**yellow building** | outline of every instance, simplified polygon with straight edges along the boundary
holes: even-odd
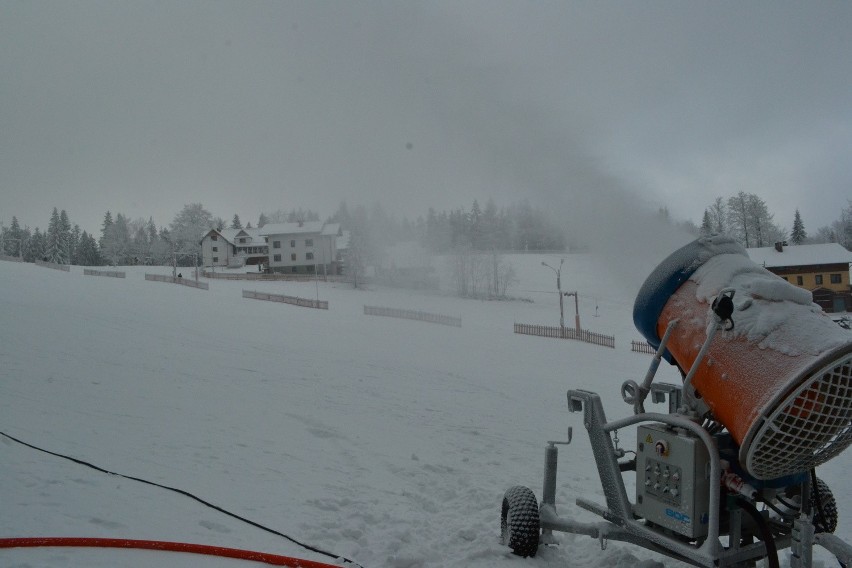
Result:
[[[852,311],[852,288],[850,288],[850,264],[852,264],[852,253],[838,243],[787,246],[786,243],[777,243],[774,247],[751,248],[747,249],[750,259],[795,285],[811,291],[815,302],[821,306],[827,313],[848,312]]]

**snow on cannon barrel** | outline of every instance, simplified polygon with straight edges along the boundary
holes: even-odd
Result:
[[[691,380],[691,388],[738,444],[740,465],[757,479],[774,479],[814,468],[842,452],[852,441],[852,333],[835,324],[812,300],[811,292],[794,286],[751,261],[744,248],[728,237],[714,236],[698,239],[671,254],[650,274],[640,290],[634,306],[634,323],[650,344],[658,348],[671,321],[677,320],[663,356],[686,376],[700,353],[715,315],[708,309],[723,292],[734,301],[730,318],[713,337]]]

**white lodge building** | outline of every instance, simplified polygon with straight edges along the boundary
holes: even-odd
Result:
[[[203,236],[201,241],[202,255],[202,265],[208,267],[239,267],[251,265],[267,264],[268,247],[264,237],[259,233],[259,229],[212,229]]]
[[[311,222],[268,224],[259,230],[259,234],[266,238],[268,246],[268,263],[269,271],[274,273],[303,274],[312,274],[316,271],[322,274],[338,274],[338,264],[337,237],[342,235],[340,225],[335,223],[325,224],[319,221]]]
[[[339,266],[337,244],[337,238],[343,234],[339,224],[325,224],[320,222],[268,224],[261,228],[210,230],[201,239],[203,267],[237,267],[262,265],[270,272],[293,274],[337,274]]]

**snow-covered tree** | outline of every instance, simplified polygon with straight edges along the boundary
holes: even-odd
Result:
[[[353,287],[357,288],[363,285],[366,266],[370,263],[373,253],[367,213],[363,206],[358,206],[351,216],[349,229],[350,233],[349,245],[343,260],[345,274],[351,278]]]
[[[261,228],[269,222],[265,214],[261,213],[258,220],[257,225],[258,228]]]
[[[708,210],[712,227],[711,233],[720,234],[726,234],[728,229],[727,222],[727,208],[722,197],[717,197]]]
[[[77,264],[84,266],[99,266],[103,264],[103,260],[99,254],[98,245],[93,236],[83,231],[81,235],[76,255],[77,260]]]
[[[763,199],[754,194],[750,194],[740,191],[737,195],[730,197],[727,204],[727,212],[728,234],[734,237],[746,248],[755,247],[767,247],[786,238],[786,230],[777,226],[774,222],[773,217]]]
[[[14,215],[11,221],[10,227],[3,229],[3,249],[1,253],[12,256],[22,256],[23,243],[24,239],[24,233],[21,228],[17,219]]]
[[[496,205],[493,199],[489,198],[482,213],[480,246],[481,250],[494,250],[499,248],[500,222],[499,213]]]
[[[44,254],[44,258],[48,262],[61,264],[65,263],[65,244],[62,232],[62,225],[59,212],[55,206],[54,208],[49,223],[47,231]]]
[[[703,236],[708,236],[714,233],[712,217],[711,216],[709,209],[705,209],[700,230],[700,234]]]
[[[105,260],[112,265],[116,265],[127,264],[130,256],[130,238],[128,224],[126,219],[123,214],[118,213],[112,223],[108,224],[105,223],[105,228],[100,245],[100,251]]]
[[[72,227],[68,215],[64,209],[60,211],[60,240],[62,252],[63,263],[70,263],[70,261],[72,250]]]
[[[474,199],[467,221],[469,235],[471,244],[474,249],[479,250],[483,249],[483,214],[477,199]]]
[[[201,203],[192,203],[185,206],[175,217],[170,226],[170,237],[175,253],[186,255],[193,253],[200,255],[201,251],[200,242],[206,232],[216,227],[216,221],[210,212],[205,209]],[[191,259],[187,255],[178,262],[191,263]]]
[[[82,236],[81,229],[78,224],[74,224],[74,226],[71,232],[69,246],[69,250],[70,252],[69,257],[71,264],[79,265],[78,258],[77,259],[78,254],[77,250],[80,244]]]
[[[754,194],[749,194],[747,206],[751,225],[753,228],[752,233],[755,247],[765,247],[773,245],[776,242],[784,240],[783,232],[775,224],[773,220],[773,216],[769,211],[767,206],[763,199]]]
[[[839,241],[837,241],[837,237],[834,230],[831,226],[823,226],[818,229],[814,235],[810,238],[810,242],[817,244],[835,243]]]
[[[791,240],[793,244],[798,245],[803,243],[807,240],[807,235],[799,210],[796,208],[794,217],[793,226],[791,234]]]
[[[841,211],[841,214],[839,219],[833,223],[831,227],[836,237],[836,242],[837,242],[849,250],[852,250],[852,201],[850,201],[847,207]]]
[[[26,240],[27,244],[25,248],[24,259],[25,261],[30,262],[37,260],[41,261],[46,259],[45,248],[46,250],[46,241],[45,234],[41,232],[37,226],[31,236]]]
[[[744,247],[748,248],[752,246],[752,240],[750,236],[751,223],[749,221],[749,200],[748,195],[741,191],[737,195],[729,198],[727,210],[728,211],[727,222],[729,226],[731,235],[737,239]]]
[[[151,244],[149,240],[149,232],[146,223],[141,219],[131,223],[130,230],[132,234],[130,241],[130,249],[129,254],[134,264],[145,264],[146,260],[150,258],[150,254]]]
[[[108,210],[105,214],[101,229],[101,237],[99,242],[101,249],[103,249],[106,236],[109,229],[113,223],[111,212]]]
[[[231,227],[231,229],[242,229],[243,227],[240,218],[238,214],[235,214],[232,220]]]
[[[172,248],[171,237],[168,229],[161,227],[154,240],[151,241],[151,256],[150,263],[157,265],[167,265],[172,263]]]

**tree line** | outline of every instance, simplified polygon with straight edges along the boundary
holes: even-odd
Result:
[[[354,269],[379,262],[384,247],[402,241],[415,241],[431,252],[442,254],[464,254],[500,251],[527,251],[564,250],[569,244],[562,227],[526,200],[499,208],[490,198],[483,209],[475,199],[470,208],[438,211],[432,208],[412,221],[391,216],[376,202],[370,209],[361,204],[350,208],[344,201],[327,221],[339,223],[350,235],[350,267]],[[10,227],[0,227],[0,253],[21,258],[26,261],[43,260],[56,263],[85,265],[170,264],[177,258],[178,264],[189,265],[199,261],[201,236],[209,229],[252,229],[252,222],[244,224],[236,213],[230,221],[214,216],[199,202],[183,206],[168,226],[157,226],[152,218],[132,220],[121,213],[106,212],[97,237],[71,222],[65,210],[53,208],[46,231],[22,227],[13,215]],[[794,244],[837,242],[852,251],[852,201],[841,211],[838,220],[809,234],[797,209],[790,230],[778,224],[762,197],[742,191],[726,199],[719,197],[705,210],[698,232],[705,234],[719,233],[731,235],[747,248],[771,246],[777,241],[788,241]],[[320,220],[320,215],[314,211],[296,208],[259,214],[255,227],[273,223]]]
[[[805,244],[838,243],[852,251],[852,200],[841,212],[839,219],[827,226],[819,228],[813,235],[809,235],[798,209],[796,209],[790,230],[777,224],[765,201],[756,194],[741,191],[726,200],[718,196],[713,203],[705,209],[699,230],[702,235],[725,234],[734,238],[746,248],[756,248],[772,246],[778,242],[788,242],[796,245]]]
[[[0,253],[20,258],[27,262],[42,261],[63,264],[75,264],[91,266],[103,264],[99,251],[99,245],[92,235],[80,229],[79,224],[72,225],[65,210],[59,211],[54,207],[46,231],[41,231],[37,226],[33,231],[28,227],[21,227],[16,217],[12,217],[10,226],[0,228]]]
[[[16,216],[12,217],[10,227],[0,227],[0,254],[17,257],[27,262],[40,261],[88,266],[148,264],[153,265],[168,265],[176,261],[181,265],[200,264],[200,241],[204,233],[210,229],[243,228],[239,215],[235,214],[230,224],[220,217],[215,217],[199,203],[185,205],[168,226],[157,226],[152,218],[133,220],[121,213],[105,212],[98,237],[80,228],[78,224],[72,224],[65,210],[54,208],[45,231],[21,226]],[[318,214],[308,210],[294,209],[288,212],[280,210],[267,214],[261,213],[257,221],[259,227],[271,222],[293,222],[299,220],[319,220]],[[252,228],[250,221],[245,228]]]

